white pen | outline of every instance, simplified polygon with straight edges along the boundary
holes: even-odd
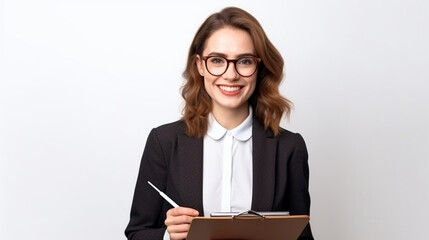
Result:
[[[148,182],[162,197],[174,207],[176,207],[174,208],[178,207],[180,206],[176,203],[164,193],[161,191],[156,187],[149,181]]]

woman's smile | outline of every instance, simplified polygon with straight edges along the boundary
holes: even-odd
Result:
[[[234,85],[218,85],[219,88],[222,93],[228,96],[234,96],[240,94],[242,88],[243,88],[242,86]]]

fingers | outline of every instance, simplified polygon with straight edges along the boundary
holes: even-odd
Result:
[[[190,208],[182,207],[179,207],[168,210],[166,216],[165,225],[167,226],[167,230],[170,235],[170,239],[172,240],[181,239],[185,239],[187,236],[189,230],[190,224],[193,218],[199,215],[199,212],[194,209]]]
[[[170,240],[179,240],[186,239],[187,237],[190,225],[191,224],[182,224],[180,225],[175,225],[167,227],[167,230],[170,236]]]
[[[167,211],[166,216],[165,224],[167,227],[172,225],[189,224],[192,220],[195,217],[199,214],[197,210],[191,208],[181,207],[176,207],[178,208],[173,208]]]
[[[191,208],[183,207],[178,207],[170,209],[167,212],[167,218],[168,216],[168,215],[175,216],[185,215],[190,216],[198,216],[199,212],[196,210]]]

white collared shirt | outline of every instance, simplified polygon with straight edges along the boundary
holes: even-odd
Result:
[[[211,113],[208,118],[208,131],[204,138],[203,159],[203,200],[204,216],[210,216],[210,212],[225,212],[249,210],[251,208],[253,180],[252,145],[252,131],[253,117],[252,108],[249,106],[249,116],[238,126],[231,130],[227,130],[218,123]]]

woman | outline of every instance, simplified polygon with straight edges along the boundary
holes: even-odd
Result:
[[[161,126],[152,130],[149,135],[143,155],[131,210],[131,218],[125,232],[129,239],[182,239],[186,238],[192,218],[201,215],[208,216],[211,212],[248,210],[265,211],[288,211],[292,214],[309,214],[310,200],[308,189],[308,181],[309,175],[306,146],[301,136],[282,129],[279,125],[282,115],[289,115],[292,103],[280,95],[278,90],[283,74],[283,58],[269,40],[257,20],[250,14],[238,8],[225,8],[221,12],[211,15],[198,30],[190,48],[184,77],[186,81],[182,89],[182,95],[185,100],[183,118],[179,121]],[[170,204],[160,197],[147,181],[151,182],[170,197],[181,207],[172,208]],[[299,239],[313,239],[309,224],[301,235]]]

